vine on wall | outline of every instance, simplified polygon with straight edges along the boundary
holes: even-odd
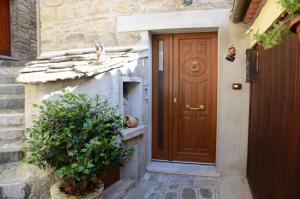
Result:
[[[258,30],[253,36],[253,40],[257,42],[259,44],[263,45],[265,49],[268,49],[280,44],[282,41],[282,35],[286,34],[287,33],[292,33],[291,29],[290,29],[292,25],[295,25],[296,23],[300,23],[300,17],[299,19],[300,11],[300,0],[279,0],[278,2],[283,8],[286,14],[286,17],[282,20],[275,23],[271,29],[263,33],[259,33]],[[296,20],[298,16],[299,20],[294,21]],[[295,32],[295,30],[292,31]]]

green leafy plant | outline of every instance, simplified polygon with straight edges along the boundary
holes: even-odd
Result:
[[[277,22],[274,24],[272,29],[262,33],[257,32],[253,34],[253,40],[254,40],[258,43],[262,44],[266,49],[272,48],[273,46],[278,45],[282,42],[282,35],[287,34],[285,33],[290,33],[289,26],[289,24],[294,17],[299,14],[300,14],[300,0],[279,0],[278,2],[284,9],[287,14],[286,18],[282,21]]]
[[[60,176],[63,182],[62,191],[74,195],[80,195],[90,191],[96,187],[100,177],[108,167],[121,165],[127,158],[132,149],[123,147],[121,143],[121,135],[120,130],[122,126],[122,118],[108,102],[98,96],[94,98],[89,98],[83,94],[63,93],[58,100],[48,101],[44,100],[41,104],[36,106],[40,111],[39,117],[33,121],[33,126],[27,130],[29,137],[25,151],[29,153],[26,161],[37,165],[42,168],[50,166],[54,171],[56,175]]]

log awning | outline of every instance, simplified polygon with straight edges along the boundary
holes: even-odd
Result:
[[[236,0],[234,3],[232,11],[231,19],[233,23],[236,23],[243,22],[247,24],[252,23],[255,19],[266,2],[266,0]]]
[[[114,69],[123,67],[128,63],[148,56],[147,47],[143,46],[137,46],[133,47],[123,47],[105,48],[106,56],[105,61],[101,63],[97,63],[97,58],[96,49],[72,49],[63,51],[51,52],[42,54],[37,60],[27,63],[25,68],[21,70],[19,75],[17,81],[22,83],[29,84],[52,82],[62,80],[66,80],[75,79],[94,76]]]

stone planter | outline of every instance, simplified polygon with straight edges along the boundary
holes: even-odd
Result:
[[[295,17],[294,17],[292,21],[291,22],[290,26],[290,30],[295,33],[298,34],[298,38],[300,43],[300,15],[299,15]]]
[[[92,193],[87,194],[82,196],[72,196],[65,193],[61,192],[60,188],[61,184],[61,182],[59,182],[51,186],[50,190],[51,196],[52,199],[103,199],[103,196],[104,184],[102,183],[101,187],[96,191]]]

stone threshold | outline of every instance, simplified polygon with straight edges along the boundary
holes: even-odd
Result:
[[[220,177],[220,173],[217,170],[216,166],[206,165],[195,164],[185,163],[164,162],[156,161],[152,161],[147,167],[147,171],[150,172],[163,173],[172,174],[185,175],[189,175],[205,177],[213,177],[217,178]]]
[[[15,57],[9,56],[0,55],[0,59],[14,61],[20,61],[20,59]]]

